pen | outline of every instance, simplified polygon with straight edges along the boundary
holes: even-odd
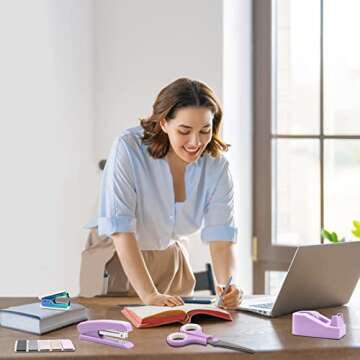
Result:
[[[221,296],[219,298],[217,304],[217,306],[220,306],[222,303],[224,295],[226,294],[230,286],[232,280],[232,276],[230,276],[225,286]]]

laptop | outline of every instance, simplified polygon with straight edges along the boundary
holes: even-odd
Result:
[[[299,310],[318,309],[316,308],[339,306],[348,302],[356,285],[360,275],[360,241],[359,241],[332,244],[324,244],[303,246],[298,247],[292,260],[286,276],[279,291],[276,296],[256,296],[244,299],[242,303],[239,305],[238,310],[242,310],[254,312],[265,316],[274,317]]]

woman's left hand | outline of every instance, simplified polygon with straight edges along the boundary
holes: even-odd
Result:
[[[241,302],[243,298],[243,291],[240,289],[234,284],[232,284],[224,296],[219,306],[225,309],[234,309],[238,307],[238,306]],[[217,286],[216,289],[217,295],[220,296],[222,295],[224,289],[221,287]]]

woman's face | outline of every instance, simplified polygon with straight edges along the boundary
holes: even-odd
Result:
[[[165,120],[161,121],[161,126],[163,131],[168,134],[169,139],[172,151],[182,160],[187,163],[195,162],[201,155],[212,138],[212,133],[213,113],[208,109],[204,107],[187,107],[177,110],[176,117],[168,121]]]

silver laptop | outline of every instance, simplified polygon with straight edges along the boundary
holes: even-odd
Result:
[[[332,244],[328,244],[304,246],[298,247],[293,258],[284,281],[279,291],[276,296],[262,296],[251,298],[245,298],[237,310],[245,310],[272,317],[290,313],[298,310],[313,309],[343,305],[348,302],[356,285],[360,275],[360,241]]]

